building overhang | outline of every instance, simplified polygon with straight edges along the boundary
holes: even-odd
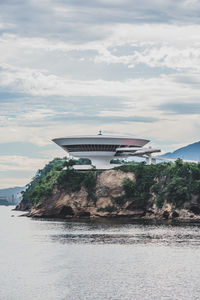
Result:
[[[92,165],[100,169],[110,168],[115,167],[109,163],[114,158],[126,158],[130,156],[134,156],[145,157],[151,155],[152,153],[159,152],[159,149],[145,148],[144,147],[150,140],[131,137],[122,137],[98,135],[99,136],[74,136],[61,138],[57,138],[53,139],[54,142],[65,150],[71,156],[77,158],[88,158],[92,161]]]

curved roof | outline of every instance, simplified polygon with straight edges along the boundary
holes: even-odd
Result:
[[[119,147],[142,147],[147,144],[150,140],[128,137],[123,137],[111,136],[99,135],[97,136],[73,136],[61,138],[57,138],[53,139],[54,142],[69,152],[73,152],[96,151],[114,151]]]

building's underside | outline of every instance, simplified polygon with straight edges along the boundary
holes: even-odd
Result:
[[[152,153],[160,152],[160,149],[144,148],[144,146],[150,141],[148,140],[135,138],[123,137],[117,137],[109,136],[100,135],[96,136],[75,137],[57,138],[53,140],[53,141],[65,150],[71,157],[76,158],[87,158],[91,160],[93,166],[99,169],[107,169],[112,168],[115,166],[109,162],[113,159],[118,158],[124,159],[135,156],[138,157],[142,157],[146,159],[147,163],[154,163],[155,159],[152,155]]]

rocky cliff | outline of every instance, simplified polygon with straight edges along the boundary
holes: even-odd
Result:
[[[145,214],[143,210],[131,211],[129,208],[130,204],[128,200],[123,203],[120,203],[120,199],[124,196],[124,192],[122,187],[122,183],[124,179],[129,179],[135,181],[134,173],[125,173],[119,170],[109,170],[103,172],[99,174],[95,174],[96,178],[96,184],[94,194],[95,197],[90,197],[90,196],[86,188],[83,185],[80,190],[74,192],[69,189],[61,190],[55,187],[52,195],[46,199],[43,203],[33,206],[28,216],[37,216],[72,217],[79,217],[118,216],[141,215]]]
[[[35,217],[83,218],[118,217],[152,219],[160,219],[199,220],[200,207],[199,196],[193,194],[187,198],[183,191],[180,181],[175,182],[175,186],[179,183],[178,192],[178,197],[175,189],[170,197],[170,187],[173,191],[173,186],[171,187],[173,180],[169,181],[169,177],[163,172],[161,167],[159,167],[160,176],[155,176],[155,170],[158,171],[156,166],[143,166],[132,167],[130,172],[122,169],[114,170],[108,170],[101,173],[94,171],[90,178],[90,183],[93,178],[93,186],[89,188],[88,181],[86,181],[85,174],[81,174],[81,181],[79,178],[79,186],[74,186],[77,188],[72,188],[72,184],[59,185],[59,177],[54,185],[51,193],[42,197],[42,201],[31,204],[25,200],[20,203],[17,208],[18,210],[30,209],[28,216]],[[70,180],[77,181],[77,175],[76,171],[70,171],[70,177],[62,177],[62,180]],[[166,185],[168,188],[167,193],[166,190]]]

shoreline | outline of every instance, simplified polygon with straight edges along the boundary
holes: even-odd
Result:
[[[37,220],[50,220],[72,222],[86,222],[109,223],[120,223],[124,224],[135,223],[139,223],[148,225],[155,224],[166,224],[164,225],[187,224],[185,223],[192,224],[196,223],[200,224],[200,215],[198,215],[193,218],[171,218],[167,219],[163,218],[157,216],[149,218],[145,217],[145,216],[140,218],[131,216],[122,216],[116,215],[102,216],[80,217],[75,216],[77,217],[70,216],[62,217],[54,215],[31,215],[29,211],[26,212],[15,209],[12,209],[12,211],[25,212],[22,214],[18,216],[21,217],[26,217]]]

